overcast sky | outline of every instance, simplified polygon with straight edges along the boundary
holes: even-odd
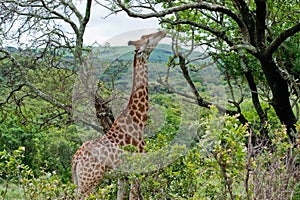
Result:
[[[154,18],[150,19],[139,19],[130,17],[124,12],[119,13],[115,15],[111,15],[105,18],[104,17],[108,15],[109,11],[103,7],[97,5],[92,6],[91,18],[87,26],[87,27],[84,39],[84,43],[90,45],[96,42],[99,44],[104,44],[105,42],[109,42],[113,45],[127,45],[128,40],[134,40],[138,39],[141,35],[154,32],[159,28],[158,20]]]

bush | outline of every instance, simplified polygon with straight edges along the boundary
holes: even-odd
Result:
[[[296,191],[297,183],[300,177],[300,170],[296,160],[299,159],[299,149],[291,145],[288,140],[285,127],[277,128],[268,127],[272,143],[269,147],[251,145],[251,137],[253,133],[248,131],[248,127],[240,124],[236,117],[224,116],[219,116],[213,109],[211,114],[199,123],[198,143],[190,149],[185,155],[178,158],[174,162],[162,169],[158,168],[150,173],[132,175],[130,179],[132,181],[138,179],[141,184],[142,192],[146,199],[279,199],[292,199]],[[160,158],[167,152],[159,152]],[[160,143],[160,137],[157,137],[155,142]]]
[[[10,153],[5,150],[0,152],[0,174],[2,178],[1,183],[2,186],[0,191],[2,199],[75,199],[74,191],[76,187],[70,183],[64,184],[59,177],[54,173],[56,172],[51,173],[40,170],[40,177],[35,177],[32,170],[26,165],[21,162],[23,158],[25,149],[24,147],[20,147]]]
[[[252,146],[251,141],[253,132],[249,132],[248,127],[240,124],[236,117],[220,116],[213,107],[210,114],[198,121],[197,137],[191,147],[174,145],[170,148],[166,148],[173,137],[168,135],[168,130],[176,134],[180,120],[174,116],[178,109],[166,113],[166,117],[171,124],[175,120],[175,127],[165,125],[155,137],[148,140],[148,155],[133,155],[126,158],[130,166],[123,165],[124,169],[132,168],[127,173],[117,172],[117,175],[126,176],[131,183],[138,181],[145,199],[273,199],[298,199],[300,192],[298,181],[300,177],[299,160],[300,149],[295,145],[290,144],[287,136],[285,127],[275,128],[267,126],[272,143],[270,146]],[[48,131],[36,138],[34,149],[38,150],[35,160],[34,170],[24,162],[24,156],[27,148],[21,147],[14,151],[6,150],[0,151],[0,159],[1,195],[3,199],[76,199],[74,194],[75,186],[70,183],[70,159],[80,143],[74,134],[75,130],[71,127],[64,129],[49,127]],[[102,181],[96,194],[89,199],[116,199],[117,187],[117,178]]]

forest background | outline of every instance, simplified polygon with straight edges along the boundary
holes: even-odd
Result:
[[[128,47],[114,47],[109,44],[86,46],[83,39],[95,5],[104,7],[112,14],[125,13],[130,17],[143,19],[156,18],[160,23],[162,29],[166,30],[170,39],[170,45],[160,44],[150,57],[149,72],[151,109],[146,136],[147,150],[152,156],[160,155],[162,159],[155,159],[160,167],[148,173],[131,173],[129,180],[139,178],[144,198],[149,199],[300,199],[299,172],[299,119],[300,27],[300,4],[298,0],[285,1],[279,0],[223,0],[217,1],[177,0],[173,1],[151,0],[128,1],[114,0],[87,0],[83,1],[61,0],[50,1],[46,0],[0,0],[0,108],[0,159],[1,195],[3,199],[74,199],[74,188],[71,182],[71,157],[84,141],[106,132],[128,98],[133,50]],[[101,182],[97,193],[92,198],[115,199],[117,187],[116,179]],[[64,27],[69,27],[67,32]]]

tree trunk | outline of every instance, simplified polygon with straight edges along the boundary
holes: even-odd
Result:
[[[264,144],[270,144],[271,141],[269,136],[267,127],[265,126],[268,120],[267,114],[264,111],[262,107],[260,102],[257,88],[256,84],[254,80],[254,77],[250,69],[249,71],[244,72],[244,74],[247,80],[249,87],[251,91],[252,102],[257,113],[260,119],[260,136],[258,137],[254,137],[257,135],[253,134],[252,143],[254,146],[258,144],[257,142],[261,142]]]
[[[259,54],[263,56],[258,57],[265,75],[268,83],[271,89],[273,96],[271,104],[273,107],[278,117],[282,124],[286,125],[288,135],[292,142],[295,142],[295,138],[293,134],[296,131],[295,126],[297,120],[292,110],[292,108],[289,99],[290,94],[289,91],[288,87],[287,80],[284,79],[278,67],[274,61],[273,61],[271,56],[267,56],[263,54]]]
[[[114,121],[114,116],[113,116],[111,108],[109,107],[105,101],[101,96],[96,94],[95,97],[95,102],[96,116],[99,121],[104,133],[107,133],[110,129]]]

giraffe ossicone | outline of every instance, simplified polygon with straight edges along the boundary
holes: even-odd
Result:
[[[155,33],[147,35],[143,35],[139,40],[133,41],[129,41],[128,44],[136,47],[133,65],[133,76],[132,87],[130,97],[127,105],[123,111],[116,119],[109,131],[105,134],[94,139],[86,142],[79,148],[73,157],[72,162],[72,177],[73,183],[77,185],[77,191],[81,199],[84,199],[90,196],[90,194],[94,192],[96,187],[100,182],[107,171],[117,169],[122,162],[121,154],[125,151],[122,147],[129,145],[133,145],[137,148],[136,153],[144,153],[145,142],[144,141],[144,132],[148,115],[148,111],[149,107],[148,102],[148,69],[146,63],[152,51],[156,47],[160,40],[166,36],[166,34],[163,30]],[[130,199],[139,199],[136,195],[132,188],[130,195]],[[118,195],[118,199],[124,199],[124,193]]]

